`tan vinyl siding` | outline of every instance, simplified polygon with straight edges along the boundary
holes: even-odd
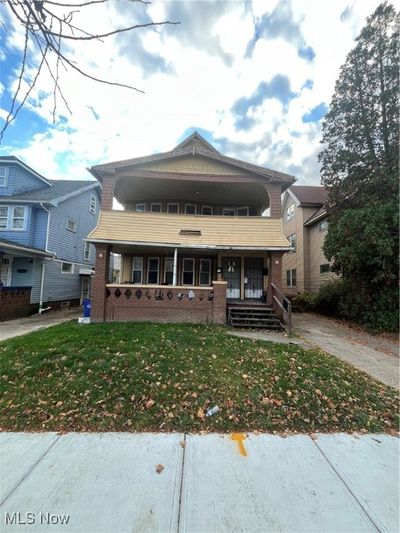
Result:
[[[320,273],[320,265],[331,263],[327,260],[322,249],[325,238],[327,234],[327,230],[323,231],[319,231],[319,222],[317,222],[308,228],[309,238],[308,255],[310,277],[306,287],[307,292],[317,292],[320,286],[331,279],[338,277],[333,272]]]
[[[204,157],[196,156],[185,156],[180,158],[158,162],[148,163],[139,167],[137,167],[145,170],[171,172],[181,172],[205,174],[234,175],[251,175],[248,171],[229,165],[210,160]]]
[[[97,228],[90,233],[87,239],[99,242],[150,243],[159,243],[173,246],[198,247],[237,247],[266,249],[288,247],[288,242],[282,232],[281,220],[264,217],[237,217],[176,215],[160,213],[145,213],[126,211],[101,211]],[[200,231],[199,235],[187,234],[182,234],[181,230],[192,231]]]

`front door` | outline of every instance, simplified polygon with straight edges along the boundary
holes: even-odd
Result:
[[[222,272],[224,280],[227,282],[227,299],[240,299],[241,285],[241,257],[224,257],[222,260]]]
[[[0,260],[0,280],[1,284],[5,286],[10,286],[11,284],[12,266],[12,260],[13,258],[9,256],[3,256]]]
[[[247,256],[244,260],[244,278],[245,294],[245,298],[254,299],[261,299],[263,292],[263,258],[256,257],[252,258]]]

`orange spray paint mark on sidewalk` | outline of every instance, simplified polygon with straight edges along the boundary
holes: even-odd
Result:
[[[239,452],[242,456],[246,456],[248,455],[243,443],[243,442],[246,438],[246,435],[241,433],[233,433],[231,436],[232,440],[236,441],[238,445],[239,451]]]

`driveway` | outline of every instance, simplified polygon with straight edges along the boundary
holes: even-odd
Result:
[[[37,315],[0,322],[0,341],[26,334],[35,331],[75,319],[82,315],[82,311],[81,308],[71,308],[73,309],[46,312],[41,315]]]
[[[399,438],[387,435],[293,435],[285,438],[270,434],[230,435],[139,434],[119,433],[90,434],[78,433],[61,434],[53,433],[30,434],[2,433],[1,440],[0,529],[2,533],[27,531],[32,532],[116,533],[129,532],[277,532],[397,532],[399,525],[399,461]]]
[[[294,313],[293,318],[293,323],[296,333],[310,344],[317,347],[349,363],[387,385],[399,389],[399,343],[394,336],[371,335],[361,330],[353,328],[343,322],[318,315],[309,313]]]

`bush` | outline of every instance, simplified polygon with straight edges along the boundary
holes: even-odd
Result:
[[[320,287],[319,291],[315,296],[315,303],[314,310],[323,314],[336,316],[340,315],[342,310],[343,300],[346,296],[348,289],[348,283],[342,279],[335,279],[329,281]]]
[[[299,293],[292,298],[292,307],[293,311],[298,312],[306,312],[313,311],[315,307],[315,295],[307,292],[302,292],[304,293]]]

